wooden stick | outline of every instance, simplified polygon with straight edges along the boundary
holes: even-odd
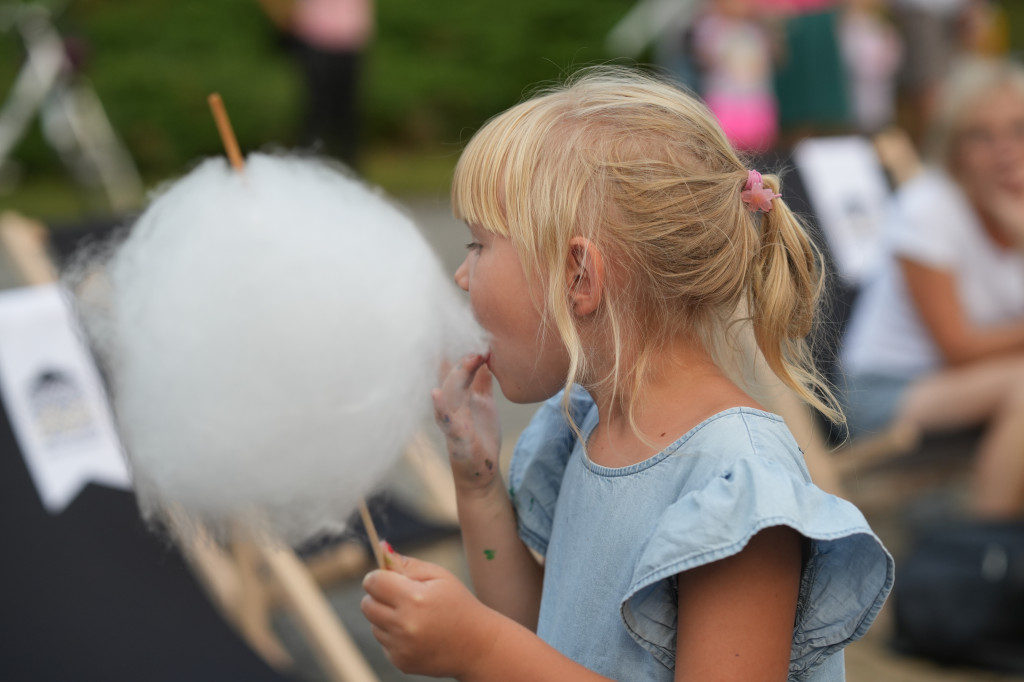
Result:
[[[13,211],[0,212],[0,243],[10,256],[22,279],[29,285],[41,285],[53,283],[57,280],[57,271],[49,257],[46,246],[47,238],[46,228],[39,222],[25,217]]]
[[[225,150],[231,164],[237,172],[243,172],[245,164],[228,116],[221,97],[218,93],[213,93],[207,98]]]
[[[254,649],[276,668],[281,669],[293,663],[293,659],[274,633],[270,621],[270,605],[269,596],[260,573],[259,556],[256,546],[241,537],[236,537],[231,544],[231,555],[234,560],[235,574],[238,580],[239,598],[231,611],[235,624]],[[199,538],[196,544],[203,542]]]
[[[219,93],[211,93],[207,98],[227,155],[233,167],[239,172],[243,172],[245,165],[225,107]],[[359,507],[365,529],[369,537],[376,562],[380,569],[386,569],[390,567],[390,563],[385,558],[374,523],[364,500],[360,498]]]
[[[364,499],[360,499],[359,504],[359,509],[378,567],[382,570],[388,569],[390,565],[386,560],[381,545],[380,540],[371,515]]]

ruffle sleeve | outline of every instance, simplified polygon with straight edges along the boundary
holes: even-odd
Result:
[[[894,582],[893,560],[855,506],[806,482],[781,463],[768,458],[746,457],[727,464],[709,483],[667,507],[642,551],[621,608],[621,615],[632,638],[669,668],[675,665],[677,600],[675,574],[737,554],[758,531],[777,525],[789,526],[810,540],[810,549],[802,573],[791,655],[789,681],[805,680],[835,652],[864,635],[880,610]]]
[[[563,391],[542,404],[517,442],[509,467],[509,491],[517,516],[519,535],[526,544],[541,555],[546,555],[551,532],[554,511],[566,465],[578,438],[566,418],[563,408]],[[585,389],[575,386],[570,394],[568,410],[579,427],[595,404]]]

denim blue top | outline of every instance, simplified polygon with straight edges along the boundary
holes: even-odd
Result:
[[[759,530],[778,525],[790,526],[809,540],[800,586],[788,679],[822,681],[844,680],[842,648],[866,633],[893,585],[894,563],[859,511],[851,504],[813,486],[801,453],[781,417],[751,408],[732,408],[710,417],[657,455],[625,468],[607,468],[590,462],[564,417],[561,393],[543,404],[517,443],[510,468],[511,490],[523,541],[546,558],[538,635],[564,654],[588,668],[616,680],[673,680],[678,600],[676,574],[738,553]],[[598,423],[597,407],[583,389],[571,393],[570,411],[586,439]]]

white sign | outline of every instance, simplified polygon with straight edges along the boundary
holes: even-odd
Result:
[[[850,284],[859,285],[867,273],[876,266],[881,256],[881,230],[889,202],[890,192],[887,181],[873,146],[866,138],[854,136],[810,138],[799,143],[794,151],[794,158],[813,208],[840,276]]]
[[[117,488],[130,489],[130,479],[99,373],[81,338],[74,315],[57,284],[0,291],[0,389],[12,428],[44,507],[52,514],[59,514],[89,481]]]

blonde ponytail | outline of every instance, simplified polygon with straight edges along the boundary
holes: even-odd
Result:
[[[840,424],[844,419],[833,392],[815,370],[806,339],[813,329],[824,279],[820,265],[822,261],[821,253],[808,236],[806,229],[781,198],[772,200],[772,209],[762,215],[760,247],[751,273],[750,302],[752,321],[756,342],[771,370],[804,400],[832,421]],[[780,181],[776,175],[764,176],[764,186],[777,193]]]

